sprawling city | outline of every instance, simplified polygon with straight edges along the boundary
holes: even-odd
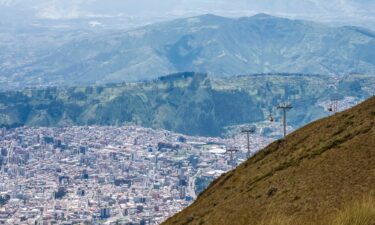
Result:
[[[0,0],[0,225],[375,225],[375,0],[94,0]]]
[[[194,202],[199,194],[207,188],[212,181],[240,164],[276,139],[281,137],[284,124],[269,117],[270,121],[233,127],[226,137],[211,137],[189,136],[160,129],[155,129],[132,125],[122,126],[78,126],[56,127],[36,127],[0,128],[0,162],[1,166],[0,181],[0,224],[147,224],[159,224]],[[357,103],[354,98],[346,98],[335,103],[335,113],[347,109]],[[330,111],[333,103],[329,101],[318,104]],[[286,124],[285,131],[289,133],[295,129]]]
[[[0,179],[1,204],[8,203],[0,209],[0,223],[13,224],[158,224],[189,205],[195,200],[197,196],[210,182],[242,161],[247,157],[247,137],[241,134],[231,139],[192,137],[161,130],[155,130],[135,126],[113,127],[94,127],[36,128],[25,127],[8,130],[2,129],[0,140],[2,167]],[[252,153],[270,143],[271,139],[251,134],[250,148]]]

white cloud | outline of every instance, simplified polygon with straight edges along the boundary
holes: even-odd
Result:
[[[171,0],[0,0],[0,5],[12,6],[23,9],[28,8],[34,10],[36,15],[42,18],[55,19],[68,19],[84,17],[94,17],[98,15],[104,16],[125,15],[136,17],[147,17],[151,19],[157,17],[161,17],[172,16],[176,17],[190,15],[196,15],[204,13],[213,13],[222,15],[239,16],[246,16],[261,12],[277,15],[331,22],[350,21],[358,22],[369,21],[375,22],[375,0],[274,0]]]

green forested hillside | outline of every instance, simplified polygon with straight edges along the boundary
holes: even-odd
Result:
[[[292,125],[299,126],[328,114],[323,107],[317,105],[323,101],[329,100],[333,92],[341,93],[341,97],[350,96],[361,99],[368,95],[374,82],[371,76],[354,75],[340,81],[328,76],[288,74],[240,76],[226,79],[211,78],[204,74],[186,73],[181,73],[160,78],[154,81],[145,83],[113,84],[97,86],[37,89],[27,89],[20,91],[12,91],[0,93],[0,125],[5,126],[19,126],[23,125],[40,126],[93,125],[122,125],[126,123],[132,123],[148,127],[162,128],[193,135],[203,135],[216,136],[222,134],[225,127],[229,126],[262,121],[266,119],[271,111],[278,117],[275,107],[278,103],[288,100],[293,103],[295,107],[290,113],[290,121]],[[337,91],[330,86],[336,85]]]

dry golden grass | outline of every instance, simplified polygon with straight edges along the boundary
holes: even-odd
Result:
[[[352,109],[315,122],[287,136],[285,140],[280,140],[273,143],[234,170],[223,175],[212,183],[208,189],[204,191],[192,205],[165,222],[166,225],[255,225],[267,222],[274,224],[278,222],[284,225],[283,218],[292,218],[292,225],[304,225],[308,224],[321,225],[331,224],[327,218],[335,216],[338,210],[344,209],[346,205],[354,199],[359,199],[375,189],[375,98],[372,98]],[[286,215],[268,221],[269,215]]]
[[[375,197],[371,196],[365,198],[361,201],[359,201],[350,206],[345,208],[342,212],[339,212],[334,221],[332,225],[375,225]]]
[[[350,204],[342,210],[333,215],[333,219],[323,218],[319,224],[332,225],[375,225],[375,196],[370,195],[359,200],[355,201],[354,203]],[[263,221],[256,225],[305,225],[310,224],[309,221],[301,221],[297,222],[296,218],[286,216],[279,214],[273,215],[267,215]]]
[[[289,225],[293,224],[292,219],[285,216],[279,215],[281,214],[277,214],[275,215],[270,217],[270,219],[265,219],[258,225]]]

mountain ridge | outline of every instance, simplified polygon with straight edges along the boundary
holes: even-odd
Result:
[[[23,60],[16,64],[12,65],[5,63],[0,69],[3,78],[7,77],[7,82],[21,85],[34,86],[41,84],[56,85],[89,84],[115,82],[147,80],[154,79],[164,74],[191,71],[206,73],[219,77],[237,74],[270,73],[312,73],[337,75],[360,74],[375,74],[375,50],[375,35],[372,31],[360,28],[346,27],[332,27],[308,21],[285,19],[264,14],[260,14],[253,17],[229,18],[209,14],[201,16],[193,17],[154,24],[123,32],[118,31],[95,34],[79,35],[52,47],[42,55],[34,53],[30,54],[27,63]],[[7,62],[10,55],[14,55],[9,47],[9,53],[3,56],[3,62]]]
[[[134,83],[129,83],[67,87],[29,88],[22,90],[16,90],[0,92],[0,126],[10,127],[19,126],[57,126],[80,125],[109,125],[116,126],[130,123],[146,127],[160,128],[191,135],[210,136],[219,136],[226,135],[229,128],[243,124],[264,122],[272,112],[277,122],[282,114],[274,108],[284,101],[293,100],[294,109],[289,113],[289,126],[298,127],[329,114],[326,109],[330,101],[331,95],[337,91],[340,95],[340,101],[348,98],[358,102],[370,94],[375,81],[372,76],[354,75],[337,81],[337,77],[332,77],[320,75],[282,74],[255,75],[224,78],[215,78],[208,75],[191,72],[165,76],[153,81]]]

